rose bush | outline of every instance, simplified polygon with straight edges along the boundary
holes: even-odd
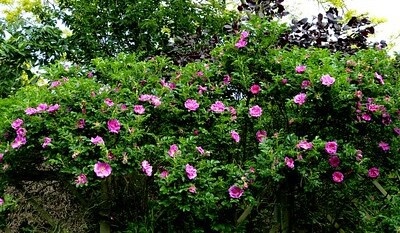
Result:
[[[135,54],[122,54],[112,59],[94,59],[92,66],[95,72],[68,70],[58,65],[49,67],[45,78],[50,80],[49,86],[28,86],[0,102],[1,116],[0,129],[4,135],[0,145],[3,167],[1,178],[3,188],[25,180],[55,179],[65,181],[82,204],[82,211],[88,211],[96,216],[92,221],[105,221],[112,225],[115,231],[166,232],[262,232],[267,228],[273,232],[298,230],[319,231],[335,230],[336,226],[351,231],[382,231],[395,229],[399,223],[392,216],[400,208],[395,201],[398,197],[397,176],[400,126],[396,61],[389,58],[385,51],[365,50],[349,56],[321,49],[279,48],[276,44],[285,27],[273,21],[269,22],[253,19],[235,36],[225,37],[225,42],[213,51],[213,59],[190,63],[183,67],[175,66],[165,57],[155,57],[147,61],[139,61]],[[392,197],[385,199],[377,187],[378,183],[384,186]]]

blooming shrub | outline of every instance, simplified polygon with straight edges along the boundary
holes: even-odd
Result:
[[[100,213],[124,231],[129,221],[134,230],[145,228],[160,232],[259,232],[277,225],[294,230],[334,230],[328,216],[334,216],[340,227],[347,229],[359,229],[363,227],[393,228],[396,223],[380,220],[379,210],[385,204],[391,207],[383,214],[392,215],[397,203],[384,201],[374,183],[382,181],[396,200],[398,191],[395,180],[391,180],[400,165],[395,153],[399,150],[399,105],[395,100],[399,97],[397,73],[384,51],[366,50],[351,56],[346,56],[319,49],[299,49],[285,50],[274,46],[283,27],[274,22],[255,22],[213,51],[213,61],[190,63],[184,67],[177,67],[164,57],[155,57],[147,61],[138,61],[135,55],[121,54],[114,59],[95,59],[96,76],[91,77],[75,75],[64,79],[49,71],[49,79],[62,83],[56,86],[28,86],[0,103],[3,114],[0,128],[4,136],[0,145],[3,167],[2,180],[12,185],[13,180],[40,173],[43,168],[76,187],[75,192],[83,194],[84,202],[89,204],[89,211]],[[274,207],[292,218],[265,221],[266,216],[272,216]],[[375,73],[382,77],[382,83]]]

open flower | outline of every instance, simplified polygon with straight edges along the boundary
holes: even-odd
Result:
[[[188,164],[186,164],[185,168],[186,174],[189,179],[195,179],[193,178],[197,177],[197,169],[196,169],[192,166]]]
[[[144,114],[145,110],[146,109],[142,106],[144,105],[135,105],[134,108],[134,112],[141,115],[142,114]]]
[[[17,130],[18,129],[23,125],[24,121],[22,119],[18,118],[17,119],[13,121],[11,125],[13,129]]]
[[[189,110],[190,111],[196,111],[199,107],[199,105],[196,100],[192,99],[187,99],[184,104],[185,108]]]
[[[225,109],[225,104],[224,106],[223,102],[219,101],[216,101],[215,103],[211,105],[211,111],[215,112],[216,113],[222,113]]]
[[[240,136],[237,132],[233,130],[230,134],[231,134],[231,137],[237,144],[240,140]]]
[[[302,65],[300,65],[295,68],[296,73],[301,74],[305,72],[306,68],[306,66]]]
[[[179,149],[177,145],[176,144],[172,144],[169,149],[168,152],[169,156],[171,157],[175,157],[175,155],[178,151]]]
[[[255,84],[253,84],[250,88],[250,92],[255,95],[259,93],[261,91],[261,87],[259,85]]]
[[[313,146],[312,142],[308,142],[307,140],[301,140],[296,146],[296,148],[301,149],[308,150],[312,148]]]
[[[98,136],[97,135],[94,139],[92,136],[91,141],[92,143],[96,145],[100,145],[104,144],[104,141],[102,137]]]
[[[301,93],[297,94],[294,98],[294,103],[299,104],[297,105],[301,105],[305,103],[306,99],[306,97],[307,97],[305,93]]]
[[[267,136],[267,132],[264,130],[258,130],[256,133],[256,135],[257,141],[261,143]]]
[[[43,140],[42,148],[45,148],[51,143],[52,139],[48,137],[45,137]]]
[[[119,133],[121,127],[120,122],[116,119],[110,119],[107,123],[108,128],[111,133]]]
[[[244,191],[244,190],[239,187],[235,185],[232,185],[228,190],[230,197],[233,198],[237,199],[241,197],[243,195]]]
[[[295,167],[293,158],[285,157],[285,162],[286,166],[290,168],[290,169],[294,169],[294,167]]]
[[[78,186],[84,185],[88,183],[87,176],[84,174],[80,174],[80,176],[79,174],[75,180],[75,184]]]
[[[369,169],[368,172],[368,177],[375,179],[376,178],[379,176],[379,169],[377,167],[373,167]]]
[[[262,108],[257,105],[253,106],[249,109],[249,112],[250,116],[258,118],[259,117],[262,115]]]
[[[329,75],[323,75],[320,80],[322,84],[329,87],[329,86],[333,85],[334,81],[335,83],[335,78],[334,78]]]
[[[336,171],[332,174],[332,178],[334,182],[339,183],[343,182],[344,178],[344,176],[342,172]]]
[[[147,160],[143,160],[141,164],[142,170],[147,176],[151,176],[152,174],[152,169],[153,169],[149,162]]]
[[[94,171],[98,177],[103,178],[107,177],[111,174],[112,170],[111,166],[107,163],[101,162],[97,162],[94,166]]]
[[[325,149],[327,153],[332,155],[335,154],[336,154],[338,145],[337,144],[335,141],[328,141],[330,142],[326,142],[325,147]]]

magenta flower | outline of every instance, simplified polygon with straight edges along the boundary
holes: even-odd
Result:
[[[114,103],[110,98],[106,98],[104,101],[105,104],[110,107],[114,105]]]
[[[40,103],[37,107],[36,109],[38,113],[39,113],[43,112],[47,110],[48,106],[46,103]]]
[[[305,72],[306,68],[306,66],[302,65],[300,65],[295,68],[296,73],[301,74]]]
[[[261,87],[259,85],[255,84],[253,84],[250,88],[250,92],[255,95],[259,93],[261,91]]]
[[[243,40],[248,38],[249,34],[249,32],[247,31],[243,31],[240,36],[240,39],[244,39]]]
[[[228,75],[224,75],[223,79],[223,83],[226,85],[228,85],[231,81],[231,77]]]
[[[196,187],[193,185],[191,185],[188,189],[189,192],[192,193],[196,193]]]
[[[381,107],[380,105],[374,104],[369,103],[368,105],[367,103],[367,109],[372,112],[374,112],[378,111]]]
[[[379,176],[379,169],[377,167],[373,167],[369,169],[368,172],[368,177],[375,179],[376,178]]]
[[[239,39],[239,40],[235,45],[236,48],[241,48],[246,47],[247,43],[247,41],[243,39]]]
[[[159,97],[155,96],[152,96],[150,102],[153,106],[157,107],[161,105],[161,101]]]
[[[164,178],[168,177],[169,173],[167,170],[163,170],[160,174],[160,176],[162,179],[166,179]]]
[[[216,113],[222,113],[225,109],[225,104],[224,106],[223,102],[219,101],[216,101],[215,103],[211,105],[211,110]]]
[[[198,93],[200,94],[204,94],[202,93],[207,91],[207,87],[199,86],[198,87]]]
[[[0,206],[4,204],[4,201],[1,197],[0,200]]]
[[[308,142],[307,140],[301,140],[296,146],[296,148],[301,149],[308,150],[312,148],[313,146],[312,142]]]
[[[254,106],[249,109],[249,112],[250,116],[258,118],[259,117],[262,115],[262,108],[257,105]]]
[[[335,154],[336,154],[338,145],[337,144],[335,141],[328,141],[330,142],[326,142],[325,147],[325,149],[327,153],[332,155]]]
[[[240,140],[240,136],[237,132],[233,130],[233,131],[230,132],[231,137],[237,144]]]
[[[320,80],[322,84],[329,87],[329,86],[333,85],[334,81],[335,83],[335,78],[334,78],[329,75],[323,75]]]
[[[145,94],[143,94],[139,96],[139,101],[146,102],[150,101],[152,99],[153,95]]]
[[[17,136],[14,141],[13,141],[11,145],[13,149],[17,149],[21,147],[21,146],[26,144],[26,138],[22,136]]]
[[[294,162],[293,158],[285,157],[285,162],[286,166],[290,168],[290,169],[294,169]]]
[[[78,186],[84,185],[88,183],[87,176],[84,174],[80,174],[80,176],[79,174],[75,180],[75,184]]]
[[[341,183],[344,179],[344,176],[342,172],[336,171],[332,174],[332,177],[333,181],[337,183]]]
[[[27,130],[26,129],[21,127],[22,128],[20,128],[16,130],[17,136],[24,137],[26,136]]]
[[[202,155],[205,153],[204,149],[202,147],[198,146],[196,146],[196,150]]]
[[[384,151],[385,151],[385,152],[390,150],[390,145],[387,143],[382,141],[378,144],[380,148]]]
[[[192,166],[188,164],[186,164],[185,168],[186,174],[189,179],[195,179],[193,178],[197,177],[197,169],[196,169]]]
[[[59,108],[60,107],[59,104],[54,104],[56,105],[50,105],[47,110],[48,113],[52,113],[57,111]]]
[[[112,133],[119,133],[121,127],[120,122],[116,119],[111,119],[107,122],[108,130]]]
[[[366,113],[363,113],[361,116],[361,118],[365,121],[371,121],[371,119],[372,119],[370,115]]]
[[[303,80],[301,84],[301,88],[304,89],[305,89],[310,86],[311,86],[311,82],[308,80]]]
[[[141,164],[142,170],[147,176],[151,176],[152,174],[152,169],[153,169],[149,162],[147,160],[143,160]]]
[[[189,110],[190,111],[196,111],[199,107],[199,105],[196,100],[192,99],[187,99],[184,104],[185,108]]]
[[[51,88],[53,88],[58,86],[61,85],[61,82],[57,80],[52,82],[51,83],[50,89]]]
[[[48,137],[45,137],[43,140],[42,148],[45,148],[51,143],[52,139]]]
[[[301,93],[297,94],[294,98],[294,103],[299,104],[297,105],[301,105],[305,103],[306,99],[306,97],[307,97],[305,93]]]
[[[94,171],[98,177],[103,178],[107,177],[111,174],[112,170],[111,166],[107,163],[101,162],[97,162],[94,166]]]
[[[39,112],[34,108],[30,107],[28,107],[25,111],[26,114],[29,115],[33,115]]]
[[[267,132],[264,130],[258,130],[256,133],[256,135],[257,141],[261,143],[267,136]]]
[[[100,145],[104,144],[104,140],[101,138],[103,137],[97,136],[95,138],[91,137],[91,142],[96,145]]]
[[[77,124],[77,128],[82,129],[85,127],[85,119],[80,119]]]
[[[230,197],[233,198],[237,199],[241,197],[243,195],[244,191],[244,190],[239,187],[235,185],[232,185],[228,190]]]
[[[128,110],[127,105],[125,104],[121,104],[120,109],[122,110],[120,111],[124,111]]]
[[[13,121],[11,125],[13,129],[17,130],[18,129],[23,125],[24,121],[22,119],[18,118],[17,119]]]
[[[175,157],[175,155],[178,151],[179,149],[177,145],[176,144],[172,144],[169,149],[168,153],[170,157]]]
[[[334,155],[335,156],[331,156],[329,159],[329,164],[334,168],[338,167],[340,163],[340,160],[338,156]]]
[[[3,153],[0,153],[0,162],[2,162],[4,155]]]
[[[145,110],[146,109],[142,106],[144,105],[135,105],[134,108],[134,112],[141,115],[142,114],[144,114]]]
[[[376,72],[375,71],[374,75],[377,80],[378,78],[379,83],[383,85],[384,83],[383,77],[378,73]]]

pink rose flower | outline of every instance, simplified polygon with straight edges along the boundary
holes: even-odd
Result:
[[[26,144],[26,138],[22,136],[17,136],[14,141],[13,141],[11,145],[13,149],[17,149],[21,147],[21,146]]]
[[[48,106],[46,103],[40,103],[37,107],[36,109],[38,113],[39,113],[43,112],[47,110]]]
[[[261,87],[259,85],[255,84],[253,84],[250,88],[250,92],[255,95],[259,93],[261,91]]]
[[[94,166],[94,171],[98,177],[103,178],[107,177],[111,174],[112,170],[111,166],[107,163],[101,162],[97,162]]]
[[[175,157],[175,155],[179,149],[177,145],[176,144],[172,144],[169,149],[168,153],[170,157]]]
[[[78,186],[84,185],[88,183],[87,176],[85,174],[81,174],[79,175],[78,175],[75,181],[75,184]]]
[[[301,93],[297,94],[294,98],[294,103],[299,104],[297,105],[301,105],[305,103],[306,99],[306,97],[307,97],[305,93]]]
[[[18,129],[23,125],[24,121],[22,119],[18,118],[17,119],[13,121],[11,125],[13,129],[17,130]]]
[[[4,201],[1,197],[0,200],[0,206],[4,204]]]
[[[257,105],[254,106],[249,109],[249,112],[250,116],[258,118],[259,117],[262,115],[262,108]]]
[[[192,99],[187,99],[184,104],[185,108],[189,110],[190,111],[196,111],[199,107],[199,105],[196,100]]]
[[[258,130],[256,133],[256,135],[257,141],[261,143],[267,136],[267,132],[264,130]]]
[[[290,168],[290,169],[294,169],[294,167],[295,167],[293,158],[285,157],[285,162],[286,166]]]
[[[228,75],[224,75],[223,79],[223,83],[226,85],[228,85],[231,81],[231,77]]]
[[[296,73],[301,74],[305,72],[306,68],[306,66],[302,65],[300,65],[295,68]]]
[[[16,132],[17,136],[24,137],[26,136],[27,130],[26,129],[21,127],[22,128],[17,129]]]
[[[110,107],[114,105],[114,103],[110,98],[106,98],[104,101],[105,104]]]
[[[107,123],[108,130],[112,133],[119,133],[121,127],[120,122],[116,119],[110,119]]]
[[[335,154],[336,154],[338,145],[337,144],[335,141],[328,141],[330,142],[326,142],[325,147],[325,149],[327,153],[332,155]]]
[[[153,169],[149,162],[147,160],[143,160],[141,164],[142,170],[147,176],[151,176],[152,174],[152,169]]]
[[[189,192],[194,194],[195,192],[196,194],[196,187],[193,185],[191,185],[188,189]]]
[[[335,171],[332,175],[332,177],[333,181],[337,183],[341,183],[343,181],[344,177],[343,173],[339,172],[340,171]]]
[[[28,107],[25,111],[26,114],[29,115],[33,115],[39,112],[34,108],[30,107]]]
[[[239,40],[235,45],[236,48],[241,48],[246,47],[247,43],[247,41],[243,39],[239,39]]]
[[[202,147],[198,146],[196,146],[196,150],[202,155],[205,153],[204,149]]]
[[[331,156],[329,159],[329,164],[334,168],[338,167],[340,163],[340,160],[338,156],[334,155],[335,156]]]
[[[216,113],[222,113],[225,109],[225,104],[224,106],[223,102],[219,101],[216,101],[215,103],[211,105],[211,110]]]
[[[155,96],[152,96],[150,102],[154,107],[157,107],[161,105],[161,101],[159,97]]]
[[[329,75],[323,75],[320,80],[322,84],[329,87],[329,86],[333,85],[334,81],[335,83],[335,78],[334,78]]]
[[[151,100],[153,96],[148,94],[143,94],[139,96],[139,101],[146,102],[150,101]]]
[[[43,140],[42,148],[45,148],[51,143],[52,139],[48,137],[45,137]]]
[[[135,105],[134,108],[134,112],[141,115],[142,114],[144,114],[145,110],[146,109],[142,106],[144,105]]]
[[[101,138],[103,137],[97,136],[95,138],[91,137],[91,142],[96,145],[100,145],[104,144],[104,140]]]
[[[192,166],[188,164],[186,164],[185,169],[187,177],[192,180],[193,179],[196,177],[197,177],[197,169],[196,169]]]
[[[231,137],[237,144],[240,140],[240,136],[237,132],[233,130],[233,131],[230,132]]]
[[[308,142],[307,140],[301,140],[296,146],[296,148],[301,149],[308,150],[312,148],[313,146],[312,142]]]
[[[378,73],[376,71],[374,74],[375,78],[379,81],[379,83],[383,85],[384,83],[383,77]]]
[[[52,113],[57,111],[59,108],[60,107],[59,104],[54,104],[56,105],[50,105],[47,110],[48,113]]]
[[[160,174],[160,176],[162,179],[166,179],[164,178],[168,177],[169,173],[167,170],[163,170]]]
[[[382,141],[378,144],[380,148],[384,151],[385,151],[385,152],[390,150],[390,147],[388,143]]]
[[[241,197],[243,195],[244,191],[244,190],[239,187],[235,185],[232,185],[228,190],[230,197],[233,198],[237,199]]]
[[[379,169],[377,167],[373,167],[369,169],[368,172],[368,177],[375,179],[376,178],[379,176]]]

